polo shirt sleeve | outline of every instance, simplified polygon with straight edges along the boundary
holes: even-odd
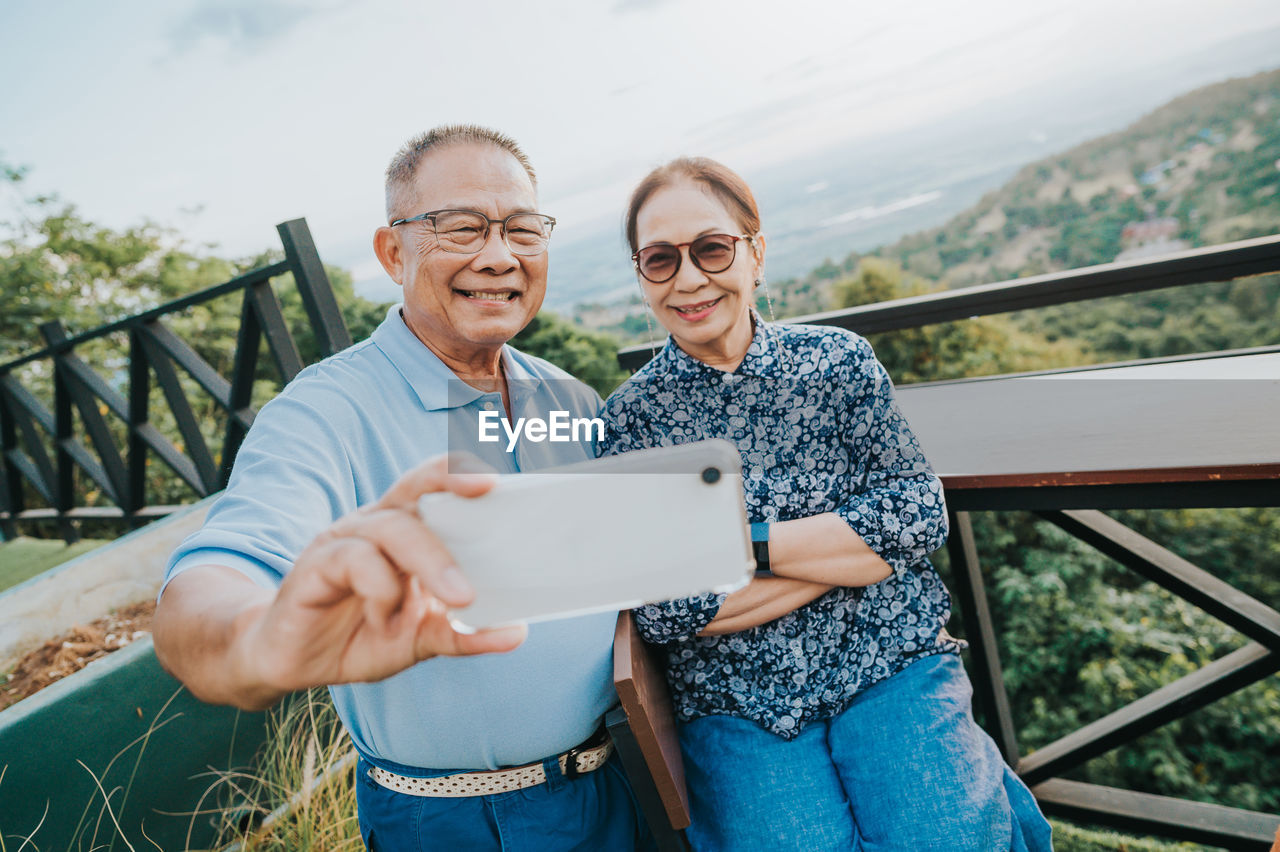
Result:
[[[170,558],[163,581],[165,585],[181,572],[202,564],[224,565],[241,572],[261,586],[278,586],[298,555],[321,530],[356,507],[354,475],[347,450],[334,421],[343,419],[341,410],[327,410],[323,416],[314,404],[287,392],[261,409],[237,456],[228,487],[211,508],[204,526],[185,540]]]
[[[848,353],[853,373],[844,384],[851,394],[845,413],[849,416],[844,438],[851,443],[851,456],[866,458],[865,466],[853,492],[835,511],[898,575],[922,563],[926,556],[943,545],[949,532],[943,489],[896,402],[892,381],[866,341],[858,336]]]

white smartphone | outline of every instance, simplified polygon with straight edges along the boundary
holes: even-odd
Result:
[[[441,539],[477,592],[472,604],[449,613],[459,631],[630,608],[646,603],[742,587],[755,572],[744,503],[738,448],[725,440],[710,440],[670,447],[649,449],[533,473],[501,476],[493,490],[477,499],[445,494],[425,494],[418,505],[421,517]]]

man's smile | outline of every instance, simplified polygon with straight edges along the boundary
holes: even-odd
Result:
[[[516,299],[521,295],[518,291],[510,290],[466,290],[455,288],[454,292],[471,301],[504,303]]]

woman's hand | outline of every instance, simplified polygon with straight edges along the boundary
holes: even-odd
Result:
[[[754,579],[745,587],[729,595],[724,601],[715,617],[698,635],[705,636],[720,635],[737,632],[767,623],[783,616],[816,599],[831,589],[832,585],[782,577],[765,577]]]

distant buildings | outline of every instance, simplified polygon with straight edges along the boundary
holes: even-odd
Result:
[[[1165,217],[1127,223],[1122,229],[1121,240],[1124,249],[1116,256],[1115,261],[1125,261],[1152,257],[1179,252],[1190,247],[1188,243],[1178,237],[1181,225],[1176,218]]]

